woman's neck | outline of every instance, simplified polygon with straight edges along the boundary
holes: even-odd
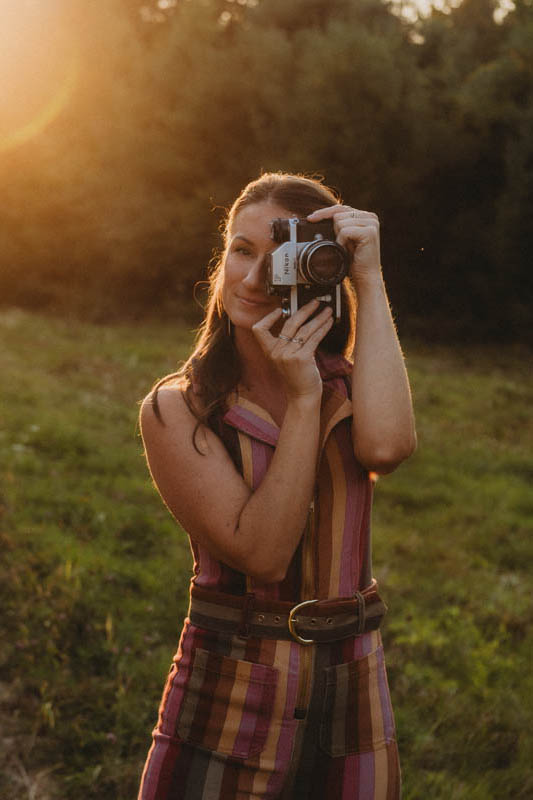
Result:
[[[274,388],[279,387],[279,376],[275,369],[266,357],[254,334],[250,331],[238,328],[234,330],[234,342],[241,361],[242,369],[241,383],[250,391],[258,390],[263,391],[269,387]]]

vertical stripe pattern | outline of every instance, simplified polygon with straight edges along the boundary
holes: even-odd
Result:
[[[199,628],[186,619],[177,652],[167,678],[139,792],[139,800],[379,800],[399,800],[400,776],[394,727],[380,631],[307,648],[292,641],[246,638]],[[300,544],[283,582],[263,585],[215,560],[206,548],[190,541],[194,559],[193,583],[238,595],[252,591],[257,598],[294,600],[348,596],[368,584],[372,482],[354,457],[350,433],[351,405],[348,388],[349,364],[339,357],[321,356],[319,363],[324,384],[321,418],[321,445],[314,505]],[[231,440],[244,481],[255,491],[266,474],[280,431],[266,411],[236,392],[222,421],[225,441]]]

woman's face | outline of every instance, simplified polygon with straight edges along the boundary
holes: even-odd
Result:
[[[235,327],[249,329],[259,320],[280,305],[279,297],[266,293],[266,256],[279,246],[270,237],[270,222],[277,217],[286,218],[295,216],[284,208],[268,201],[247,206],[237,214],[231,227],[224,257],[222,294],[223,304],[227,314]]]

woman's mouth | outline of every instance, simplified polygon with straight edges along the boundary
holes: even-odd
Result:
[[[238,299],[244,304],[251,307],[260,307],[270,305],[271,301],[268,299],[257,299],[247,298],[242,296],[238,296]]]

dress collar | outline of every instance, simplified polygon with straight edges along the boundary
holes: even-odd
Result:
[[[317,364],[324,384],[321,405],[321,420],[320,443],[321,448],[332,429],[343,419],[352,416],[352,405],[347,393],[346,384],[343,378],[351,374],[351,363],[339,355],[320,352],[317,355]],[[222,420],[229,425],[259,441],[275,447],[279,437],[279,427],[266,410],[245,396],[240,386],[228,396],[227,403],[228,408]]]

